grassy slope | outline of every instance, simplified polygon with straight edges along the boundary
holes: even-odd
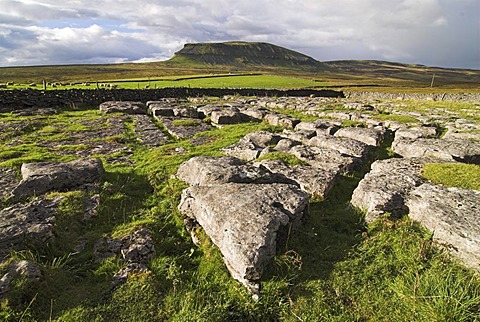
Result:
[[[219,148],[235,142],[245,134],[257,130],[279,130],[261,123],[229,126],[197,135],[208,139],[206,144],[195,146],[189,140],[175,141],[155,149],[145,148],[135,140],[130,122],[121,137],[111,138],[128,144],[134,151],[134,165],[105,163],[107,173],[101,191],[101,207],[99,215],[90,222],[80,221],[84,192],[67,193],[56,227],[57,243],[44,247],[11,255],[15,258],[26,258],[40,262],[45,280],[32,286],[18,281],[13,293],[1,303],[0,317],[8,321],[54,320],[59,321],[281,321],[472,321],[480,319],[480,282],[478,275],[456,264],[431,243],[431,234],[406,218],[392,221],[386,216],[366,228],[362,219],[363,215],[349,207],[349,198],[366,170],[344,176],[324,201],[311,200],[310,213],[304,224],[292,234],[286,244],[279,246],[279,254],[264,276],[261,301],[254,302],[245,290],[229,276],[218,250],[205,236],[199,249],[192,244],[176,207],[183,184],[171,177],[180,163],[194,155],[219,155]],[[11,152],[0,156],[1,166],[18,166],[35,155],[34,160],[60,160],[65,158],[40,146],[33,155],[9,145],[14,140],[20,140],[27,144],[59,140],[75,129],[71,125],[102,119],[99,124],[109,124],[97,110],[66,111],[58,115],[42,117],[20,117],[7,114],[0,115],[3,122],[32,124],[19,132],[2,133],[1,148]],[[103,235],[119,237],[139,225],[149,227],[153,233],[157,255],[150,264],[153,274],[141,274],[131,277],[127,283],[116,289],[111,288],[110,279],[123,264],[112,258],[96,263],[91,250],[94,242]],[[87,239],[87,247],[78,254],[69,255],[75,237]],[[376,158],[388,157],[383,146],[376,152]],[[186,148],[187,153],[179,154],[174,151],[178,147]],[[450,106],[451,111],[458,111],[457,106]]]

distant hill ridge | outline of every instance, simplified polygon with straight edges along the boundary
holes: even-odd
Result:
[[[239,66],[252,65],[293,68],[291,67],[301,67],[311,69],[321,69],[324,65],[311,57],[292,50],[268,43],[256,42],[240,42],[207,43],[189,43],[185,44],[183,49],[175,53],[171,61],[186,60],[198,64]]]

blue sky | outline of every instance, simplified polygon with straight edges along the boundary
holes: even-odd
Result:
[[[480,0],[338,0],[334,1],[318,0],[193,0],[99,0],[95,1],[75,0],[64,1],[52,0],[0,0],[0,66],[136,62],[166,60],[188,42],[209,42],[235,40],[268,42],[302,52],[321,61],[348,59],[375,59],[447,67],[480,69]]]

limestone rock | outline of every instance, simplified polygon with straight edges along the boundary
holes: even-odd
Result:
[[[51,191],[63,191],[73,189],[77,189],[89,184],[98,183],[104,172],[102,161],[98,159],[81,159],[64,163],[48,162],[28,163],[24,163],[21,168],[21,172],[23,178],[19,184],[13,190],[11,196],[11,200],[19,200],[30,196],[39,195]]]
[[[178,207],[182,214],[198,222],[222,253],[225,262],[233,277],[249,288],[253,292],[258,294],[259,289],[258,282],[265,268],[275,255],[278,236],[282,227],[286,228],[289,223],[299,221],[308,202],[308,196],[294,185],[282,184],[247,184],[229,183],[215,186],[193,186],[183,191],[181,201]]]
[[[103,103],[99,107],[100,111],[102,111],[106,113],[110,113],[119,112],[127,114],[146,114],[146,107],[143,103],[139,102],[125,101],[108,101]]]
[[[426,157],[436,158],[448,161],[460,161],[470,163],[480,164],[480,142],[473,141],[454,138],[446,139],[435,139],[421,138],[414,140],[402,138],[394,141],[392,145],[394,152],[406,158],[417,157],[417,158]]]
[[[131,263],[140,263],[145,264],[149,262],[155,255],[155,250],[152,238],[151,233],[148,229],[141,228],[128,235],[122,239],[122,247],[120,248],[120,252],[124,261]]]
[[[243,161],[237,158],[231,157],[206,157],[194,157],[187,161],[181,164],[177,172],[177,177],[192,186],[206,186],[232,182],[239,183],[270,183],[279,182],[288,183],[286,178],[274,174],[262,165],[255,166],[251,164],[247,164]]]
[[[182,106],[178,106],[173,108],[173,113],[175,117],[192,118],[199,118],[199,114],[196,109],[192,108],[184,107]]]
[[[203,122],[200,119],[184,118],[159,117],[161,118],[156,118],[166,127],[168,132],[174,137],[180,139],[184,139],[192,137],[196,134],[202,132],[210,130],[212,126],[208,124]],[[182,124],[183,120],[187,123]]]
[[[406,204],[410,210],[409,217],[418,222],[433,232],[433,240],[450,248],[454,254],[467,265],[480,272],[480,191],[469,190],[454,188],[446,188],[439,186],[425,183],[411,192]]]
[[[11,192],[18,183],[21,180],[17,179],[16,171],[14,169],[10,168],[0,168],[0,200],[3,200],[9,196]]]
[[[138,136],[138,140],[144,144],[150,146],[156,146],[164,144],[169,140],[168,136],[157,126],[155,124],[149,116],[145,115],[134,115],[135,122],[135,126],[134,130],[136,135]]]
[[[339,171],[325,170],[308,166],[294,165],[296,166],[288,166],[280,160],[263,160],[259,162],[273,173],[280,174],[298,184],[301,189],[316,198],[325,198],[327,194],[339,178]]]
[[[352,138],[344,137],[339,137],[325,134],[323,135],[318,135],[309,140],[308,145],[314,146],[328,148],[335,150],[341,153],[359,158],[365,158],[371,150],[371,146],[365,143]]]
[[[342,155],[341,153],[335,150],[327,148],[319,147],[306,146],[302,145],[297,145],[292,148],[289,152],[301,160],[306,162],[310,165],[316,168],[328,171],[339,172],[347,172],[354,165],[354,160],[350,157]]]
[[[252,107],[248,107],[250,108],[243,109],[242,108],[241,113],[246,116],[251,120],[258,121],[262,121],[267,113],[268,113],[268,110],[262,108]]]
[[[317,131],[305,130],[297,130],[293,131],[289,130],[284,130],[283,133],[284,136],[289,139],[300,142],[304,144],[308,144],[309,140],[317,135]]]
[[[384,131],[373,128],[350,127],[346,127],[338,130],[334,135],[337,137],[344,137],[354,139],[365,143],[372,146],[379,146],[383,140],[384,136]]]
[[[25,278],[27,283],[38,281],[42,278],[42,274],[39,266],[35,263],[30,261],[24,260],[13,260],[8,266],[8,271],[0,279],[0,297],[6,293],[10,290],[10,285],[14,278]]]
[[[398,129],[395,133],[395,140],[399,140],[403,138],[408,139],[412,139],[414,140],[420,138],[432,138],[436,136],[437,134],[437,130],[435,127],[431,126],[424,126],[420,127],[414,127],[410,128]]]
[[[250,161],[254,160],[259,157],[260,153],[268,146],[276,145],[282,138],[281,136],[276,134],[264,131],[259,131],[257,132],[250,133],[240,140],[240,141],[222,149],[227,155],[239,158],[246,161]]]
[[[243,121],[242,117],[240,112],[232,110],[224,110],[216,111],[216,110],[211,112],[211,121],[215,124],[220,125],[235,124],[242,123]]]
[[[139,263],[128,263],[126,266],[121,269],[113,276],[112,283],[114,287],[116,287],[126,282],[129,276],[133,274],[145,274],[150,272],[146,265]]]
[[[256,131],[258,132],[254,132],[247,134],[244,138],[244,140],[251,142],[260,147],[275,146],[273,145],[277,144],[282,138],[283,137],[277,134],[265,131]]]
[[[260,153],[264,148],[258,146],[251,142],[247,140],[241,139],[240,141],[222,149],[223,152],[229,156],[239,158],[246,161],[250,161],[254,160],[259,157]]]
[[[383,160],[374,162],[371,166],[371,171],[361,181],[353,193],[351,201],[352,205],[366,211],[366,221],[371,222],[387,212],[395,216],[402,215],[408,213],[408,209],[405,204],[405,199],[410,191],[424,182],[420,177],[425,161],[417,159],[409,159],[395,158],[393,159]]]
[[[121,239],[115,239],[108,237],[104,237],[95,243],[94,248],[94,253],[98,261],[113,256],[121,256],[124,261],[129,262],[148,263],[154,256],[155,252],[150,230],[144,228],[140,228]]]
[[[46,242],[53,237],[53,227],[55,220],[56,209],[61,199],[60,197],[52,200],[37,199],[26,204],[17,204],[0,210],[0,241],[0,253],[9,251],[9,250],[23,247],[25,241],[35,241]]]

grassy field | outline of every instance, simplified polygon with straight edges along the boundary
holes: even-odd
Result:
[[[310,200],[308,217],[279,251],[262,280],[262,297],[256,302],[245,289],[231,278],[218,250],[205,235],[201,235],[201,247],[193,244],[177,209],[180,193],[186,185],[171,177],[182,162],[196,155],[221,155],[219,149],[237,141],[247,133],[260,130],[282,131],[261,122],[227,126],[197,134],[195,138],[205,143],[198,145],[189,140],[175,140],[156,148],[147,147],[139,143],[133,130],[134,120],[128,117],[120,125],[120,134],[103,137],[94,133],[119,124],[116,114],[104,115],[93,109],[67,110],[51,116],[18,116],[11,113],[0,114],[1,124],[8,124],[8,130],[0,132],[0,166],[19,168],[22,162],[51,160],[64,161],[77,158],[76,153],[88,151],[90,145],[120,144],[128,148],[115,153],[93,155],[103,160],[106,172],[100,191],[101,205],[98,216],[88,221],[82,221],[84,201],[91,193],[79,191],[60,193],[65,197],[54,229],[55,242],[39,247],[10,253],[9,259],[28,259],[39,263],[44,277],[40,282],[28,284],[23,280],[16,280],[13,291],[6,298],[0,299],[0,320],[13,321],[315,321],[480,321],[480,279],[478,275],[455,262],[441,249],[432,244],[430,233],[406,217],[394,220],[386,216],[367,226],[363,220],[364,214],[352,208],[349,203],[352,192],[369,167],[346,174],[324,200]],[[114,288],[111,283],[112,276],[126,264],[113,257],[95,262],[93,244],[103,236],[118,238],[131,232],[135,227],[146,227],[153,233],[156,255],[148,266],[152,273],[132,275],[125,284]],[[435,168],[444,184],[455,185],[449,169]],[[378,149],[370,162],[390,156],[386,145]],[[283,154],[265,156],[279,159],[298,165],[299,160]],[[78,240],[85,241],[86,247],[77,253],[72,250]],[[93,134],[87,139],[73,139],[76,133]],[[454,104],[444,108],[458,111],[468,107]],[[8,261],[0,264],[0,276],[5,272]],[[415,106],[414,101],[404,109]],[[50,198],[60,195],[54,192]]]
[[[480,92],[480,71],[474,70],[459,70],[374,61],[350,61],[324,62],[325,68],[306,70],[301,68],[261,65],[228,65],[200,63],[182,56],[178,56],[171,60],[161,62],[145,63],[133,63],[101,65],[28,66],[24,67],[0,67],[0,84],[13,83],[20,84],[24,87],[31,83],[42,84],[43,80],[52,83],[80,83],[75,86],[82,88],[79,84],[87,82],[92,83],[113,82],[131,80],[132,82],[119,85],[131,88],[144,88],[150,80],[150,88],[157,87],[179,86],[204,87],[246,87],[275,88],[279,86],[286,89],[289,85],[279,78],[295,78],[294,87],[318,87],[331,86],[356,91],[409,92],[441,93],[449,92]],[[249,74],[264,74],[264,78],[275,74],[279,79],[272,77],[271,80],[255,78],[248,82],[228,78],[181,81],[182,77],[201,77],[210,75]],[[435,73],[435,78],[432,86],[432,78]],[[174,79],[180,79],[170,83]]]
[[[253,75],[248,74],[240,75],[227,75],[222,74],[218,75],[191,75],[166,77],[159,79],[137,79],[126,81],[125,80],[119,81],[114,80],[88,83],[63,83],[60,85],[47,85],[46,90],[79,89],[111,88],[112,84],[116,88],[134,89],[183,87],[202,88],[249,88],[272,89],[290,89],[311,88],[328,86],[328,83],[320,83],[307,78],[276,75],[263,75],[259,74]],[[43,89],[43,83],[32,86],[29,84],[17,84],[8,86],[8,89],[20,89],[24,88]]]

